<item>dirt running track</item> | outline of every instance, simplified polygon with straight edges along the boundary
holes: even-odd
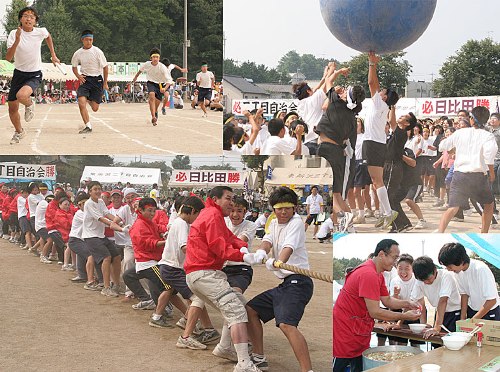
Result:
[[[90,110],[90,114],[93,132],[87,135],[78,135],[78,126],[83,124],[76,104],[40,104],[36,106],[34,119],[28,123],[24,122],[24,108],[20,109],[22,124],[27,133],[18,145],[9,145],[14,131],[8,115],[7,105],[0,106],[0,154],[14,153],[20,155],[57,155],[61,154],[72,155],[90,154],[94,155],[111,154],[222,154],[222,113],[209,111],[208,118],[203,118],[201,109],[194,110],[188,107],[181,110],[167,109],[167,115],[159,115],[158,125],[153,127],[150,121],[149,107],[144,103],[111,103],[100,105],[99,111],[95,113]]]
[[[136,311],[131,308],[131,304],[122,302],[122,295],[119,299],[104,297],[97,292],[85,291],[82,284],[74,284],[69,281],[73,273],[62,272],[59,265],[42,265],[35,256],[0,238],[0,275],[2,302],[0,309],[0,371],[152,371],[156,370],[186,372],[231,372],[234,364],[211,355],[214,345],[203,351],[195,351],[175,348],[175,343],[181,329],[158,329],[148,326],[150,311]],[[299,327],[307,339],[315,372],[331,371],[331,322],[332,284],[314,280],[315,288],[313,297]],[[271,372],[293,372],[299,370],[295,357],[285,337],[271,322],[264,326],[264,340]],[[313,242],[308,231],[308,247],[312,269],[331,274],[332,246]],[[274,276],[262,266],[255,268],[254,281],[247,292],[247,299],[279,282]],[[221,317],[212,309],[208,309],[215,326],[220,328],[222,324]],[[176,310],[176,319],[180,313]]]

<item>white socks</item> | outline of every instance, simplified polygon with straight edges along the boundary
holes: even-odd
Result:
[[[232,342],[230,330],[227,325],[227,324],[226,320],[224,322],[221,333],[221,337],[219,341],[219,344],[222,348],[226,349],[230,349],[232,345]]]
[[[382,186],[376,190],[377,195],[379,199],[381,212],[385,216],[387,216],[391,214],[392,210],[389,202],[387,190],[385,186]]]
[[[248,343],[246,342],[244,343],[234,344],[235,348],[238,358],[238,362],[244,365],[251,363],[251,362],[248,350]]]
[[[90,121],[89,122],[85,124],[88,128],[92,129],[92,125]]]

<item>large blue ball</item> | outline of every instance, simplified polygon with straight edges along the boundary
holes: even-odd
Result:
[[[332,34],[345,45],[361,52],[373,51],[377,53],[382,54],[400,51],[414,43],[423,33],[428,26],[433,16],[437,0],[320,0],[321,13],[326,24]]]

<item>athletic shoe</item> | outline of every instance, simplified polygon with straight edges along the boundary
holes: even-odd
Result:
[[[339,224],[339,228],[340,232],[345,232],[352,221],[354,216],[353,213],[349,212],[344,212],[344,216],[340,219]]]
[[[207,114],[205,113],[203,113],[202,116],[202,118],[207,118]]]
[[[384,216],[380,216],[382,217],[378,217],[376,222],[374,226],[376,228],[382,228],[384,226],[385,218]]]
[[[457,222],[464,222],[464,218],[454,217],[450,220],[452,221]]]
[[[421,219],[421,221],[420,219],[416,225],[415,224],[415,229],[423,229],[427,227],[427,224],[425,220]]]
[[[155,114],[155,118],[158,119],[159,115],[158,116],[158,111],[156,111]]]
[[[191,332],[195,335],[201,335],[204,331],[204,330],[199,319],[196,323],[194,330]],[[184,330],[186,326],[187,322],[187,320],[183,315],[176,324],[176,326]]]
[[[33,100],[32,103],[30,106],[25,106],[25,121],[28,122],[32,120],[34,116],[35,104]]]
[[[201,343],[192,337],[190,335],[188,338],[184,338],[180,335],[177,341],[176,346],[176,347],[181,348],[186,348],[194,350],[203,350],[207,348],[207,346]]]
[[[221,335],[218,331],[214,329],[208,330],[205,329],[201,334],[194,337],[197,341],[203,344],[207,344],[220,339]]]
[[[84,128],[77,133],[81,134],[85,134],[93,132],[92,131],[92,129],[90,127],[86,126],[84,127],[86,128]]]
[[[20,133],[16,132],[14,134],[10,142],[11,145],[14,144],[20,143],[20,140],[25,137],[26,133],[26,132],[23,128],[22,131]]]
[[[266,371],[269,369],[269,365],[265,356],[260,357],[255,354],[252,354],[251,356],[251,360],[254,364],[257,367],[262,371]]]
[[[46,264],[50,264],[53,262],[49,260],[50,259],[45,256],[41,255],[40,258],[40,262]]]
[[[51,261],[57,261],[58,259],[57,255],[49,254],[48,260],[49,259]]]
[[[261,372],[262,370],[250,362],[249,364],[245,365],[239,362],[235,367],[234,366],[233,372]]]
[[[153,317],[150,318],[149,325],[153,327],[160,328],[173,328],[173,327],[167,320],[164,316],[161,316],[160,319],[156,320],[153,319]]]
[[[70,282],[77,283],[82,283],[86,282],[86,279],[77,275],[76,277],[69,279],[72,281]]]
[[[25,245],[21,245],[20,248],[22,250],[28,250],[28,248],[29,248],[27,244],[23,244]]]
[[[413,229],[413,225],[412,227],[411,223],[407,223],[409,224],[405,225],[398,230],[399,233],[402,233],[407,232]]]
[[[471,215],[472,217],[473,211],[472,209],[468,209],[463,211],[464,216],[470,217]]]
[[[153,310],[157,307],[152,299],[150,300],[144,301],[140,301],[139,303],[132,305],[132,308],[135,310]]]
[[[365,212],[365,216],[366,218],[370,218],[374,217],[374,212],[370,209],[366,209]]]
[[[448,204],[447,206],[446,204],[436,209],[440,210],[438,211],[447,211],[448,207],[449,209]]]
[[[366,221],[365,217],[357,216],[353,219],[352,223],[355,224],[365,224],[366,222]]]
[[[162,109],[162,115],[166,115],[166,109],[164,106]]]
[[[87,282],[84,286],[83,288],[86,290],[96,291],[100,291],[101,290],[98,285],[98,283],[94,282]]]
[[[113,297],[119,297],[119,291],[117,286],[112,286],[111,288],[110,286],[110,291],[113,295]]]
[[[157,124],[157,120],[159,120],[155,117],[153,118],[152,118],[151,122],[153,126],[156,126]]]
[[[431,206],[436,207],[440,207],[444,205],[444,200],[439,199]]]
[[[389,227],[392,223],[397,217],[398,216],[398,212],[396,211],[391,211],[391,215],[387,216],[384,217],[384,223],[383,227],[385,228]]]
[[[238,358],[237,354],[235,350],[230,348],[224,348],[219,344],[218,343],[214,349],[213,348],[212,354],[215,356],[235,362],[238,362]]]
[[[118,297],[118,293],[114,292],[110,287],[106,287],[101,290],[101,294],[106,296],[109,297]]]

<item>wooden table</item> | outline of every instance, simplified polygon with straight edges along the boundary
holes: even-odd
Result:
[[[411,357],[390,363],[386,365],[368,370],[375,372],[421,372],[421,364],[437,364],[441,366],[440,372],[460,371],[467,372],[478,371],[476,370],[496,357],[500,355],[500,347],[485,345],[479,348],[471,342],[458,351],[454,351],[450,350],[445,347],[441,347],[428,352],[421,353]]]
[[[408,325],[402,325],[402,328],[397,330],[392,330],[386,331],[381,328],[378,328],[376,323],[372,331],[381,334],[391,336],[395,336],[409,339],[418,341],[431,342],[435,344],[443,345],[443,341],[442,341],[441,337],[447,333],[440,333],[440,335],[432,336],[427,339],[423,339],[423,333],[415,333],[410,330]]]

